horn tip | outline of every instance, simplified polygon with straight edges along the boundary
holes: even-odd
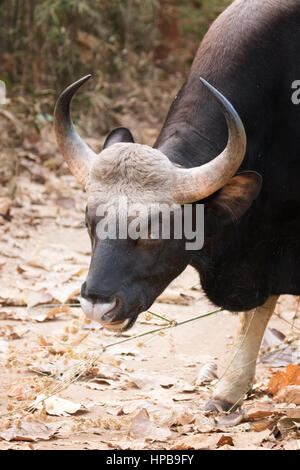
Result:
[[[90,73],[78,80],[78,82],[84,83],[89,80],[92,76],[92,74]]]
[[[209,82],[202,77],[200,77],[200,80],[203,85],[210,90],[214,92],[215,91],[217,91]]]

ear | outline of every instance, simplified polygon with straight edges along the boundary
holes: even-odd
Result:
[[[226,224],[232,222],[237,221],[250,207],[252,203],[258,196],[261,190],[262,184],[262,176],[254,171],[246,171],[248,172],[243,172],[235,176],[217,193],[209,200],[205,204],[205,210],[207,215],[212,215],[220,221]]]
[[[134,139],[131,133],[127,128],[121,127],[114,130],[109,134],[104,143],[103,148],[104,149],[116,143],[117,143],[123,142],[134,143]]]

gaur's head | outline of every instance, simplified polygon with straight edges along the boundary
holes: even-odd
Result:
[[[206,82],[202,81],[222,107],[228,125],[229,137],[226,149],[212,161],[199,167],[187,169],[173,164],[160,150],[135,143],[130,131],[124,128],[115,129],[107,138],[101,153],[96,155],[76,133],[70,117],[70,102],[75,92],[91,76],[87,76],[68,87],[60,96],[56,105],[54,120],[56,136],[59,148],[72,172],[87,192],[86,223],[91,240],[92,256],[88,276],[81,289],[81,304],[86,315],[110,329],[125,330],[133,325],[139,313],[148,309],[169,283],[183,271],[190,261],[192,252],[186,248],[186,236],[176,237],[176,229],[184,224],[184,205],[203,200],[214,194],[218,194],[209,207],[221,215],[232,211],[239,215],[246,211],[257,194],[260,181],[256,173],[250,172],[234,177],[243,159],[246,148],[246,139],[243,124],[231,104],[214,88]],[[162,224],[169,219],[169,236],[164,237]],[[168,219],[164,219],[165,208],[175,208]],[[158,230],[153,234],[152,220],[156,221],[154,225]],[[194,216],[195,204],[192,210]]]

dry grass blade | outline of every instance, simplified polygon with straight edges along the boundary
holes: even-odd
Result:
[[[76,381],[92,368],[104,351],[117,345],[150,335],[153,335],[161,331],[166,330],[187,324],[207,317],[218,313],[222,311],[221,309],[216,309],[216,310],[188,319],[184,321],[175,323],[175,322],[169,320],[167,325],[127,338],[111,343],[103,347],[100,351],[94,350],[89,353],[88,358],[78,360],[78,363],[67,368],[61,373],[59,375],[59,382],[57,382],[57,374],[52,377],[55,382],[40,392],[45,396],[40,401],[35,403],[36,406],[43,401],[63,391]],[[0,415],[2,417],[16,412],[16,410]],[[33,412],[35,408],[29,407],[26,411]],[[18,412],[27,408],[22,408],[17,410]]]

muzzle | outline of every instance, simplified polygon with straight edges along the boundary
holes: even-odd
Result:
[[[95,321],[99,323],[105,328],[109,330],[118,331],[123,331],[129,328],[129,324],[133,321],[129,318],[122,320],[118,320],[118,314],[120,310],[120,303],[121,303],[119,299],[115,299],[111,302],[107,303],[98,301],[94,302],[90,301],[85,298],[81,297],[80,299],[80,303],[84,313],[90,320]]]

